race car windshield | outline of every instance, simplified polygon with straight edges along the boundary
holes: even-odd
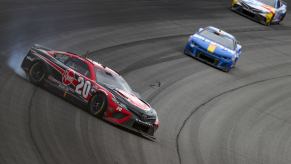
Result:
[[[233,40],[230,38],[224,35],[222,35],[210,29],[206,29],[202,31],[198,34],[208,39],[225,47],[229,49],[234,50],[235,46],[234,40]]]
[[[274,7],[275,5],[275,4],[274,0],[258,0],[258,1],[270,6]]]
[[[96,75],[96,81],[101,84],[106,85],[108,87],[115,89],[120,89],[129,93],[132,93],[132,90],[128,84],[120,75],[114,74],[111,73],[105,70],[102,70],[97,68],[95,69]]]

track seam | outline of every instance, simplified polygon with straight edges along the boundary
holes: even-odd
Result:
[[[181,164],[182,164],[182,160],[180,152],[179,143],[179,138],[182,131],[184,127],[190,118],[192,117],[194,113],[204,106],[211,102],[215,99],[226,94],[230,93],[243,88],[253,85],[268,81],[277,79],[291,77],[291,75],[284,75],[282,76],[281,76],[265,79],[257,81],[252,82],[235,88],[230,89],[219,94],[213,97],[212,97],[195,108],[192,111],[186,118],[183,122],[182,126],[180,127],[177,135],[176,136],[176,148],[178,156],[179,162]]]
[[[242,88],[256,84],[267,81],[281,78],[290,77],[291,75],[283,75],[285,76],[281,76],[262,80],[257,81],[240,86],[226,91],[219,94],[209,99],[197,107],[193,109],[189,116],[187,116],[182,125],[179,129],[178,133],[176,136],[176,147],[179,160],[179,163],[181,164],[182,162],[181,156],[179,148],[179,142],[178,142],[181,132],[188,121],[197,110],[204,106],[218,97],[219,97],[223,95],[234,91]],[[106,47],[91,51],[87,56],[97,56],[98,53],[104,52],[108,51],[112,49],[116,49],[124,47],[128,47],[132,45],[154,41],[184,37],[194,34],[192,33],[187,33],[183,34],[171,35],[166,36],[147,38],[149,39],[136,40],[122,43],[113,45],[112,46]],[[278,31],[287,31],[291,30],[291,27],[279,28],[273,27],[275,28],[262,27],[264,28],[258,27],[250,27],[248,28],[242,29],[236,30],[238,29],[231,29],[233,28],[227,29],[226,27],[226,31],[228,31],[232,33],[236,33],[255,32]],[[125,73],[129,73],[133,70],[129,70]]]
[[[46,162],[43,156],[33,135],[32,128],[32,120],[31,122],[32,109],[33,99],[36,93],[37,89],[38,88],[34,87],[33,93],[29,102],[28,109],[29,109],[28,114],[29,112],[28,119],[28,123],[29,133],[34,146],[36,149],[38,155],[39,153],[40,159],[44,162],[42,163],[46,164]]]
[[[93,51],[88,54],[90,55],[96,55],[96,53],[100,53],[100,52],[109,50],[114,49],[121,47],[129,47],[129,46],[141,43],[154,41],[161,40],[171,39],[175,38],[184,37],[191,35],[193,33],[188,33],[184,34],[168,35],[157,37],[153,37],[145,39],[129,41],[130,42],[125,42],[118,44],[112,45],[108,47],[100,48],[102,49],[93,50]]]

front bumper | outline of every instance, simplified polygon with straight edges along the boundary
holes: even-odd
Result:
[[[139,133],[142,133],[148,135],[153,136],[156,130],[158,129],[159,125],[158,117],[156,116],[144,118],[142,118],[136,115],[130,111],[126,109],[122,109],[121,111],[116,111],[112,109],[106,112],[105,111],[104,119],[110,122],[121,126]]]
[[[212,53],[207,52],[207,50],[202,49],[196,46],[197,47],[191,47],[189,43],[188,43],[185,48],[184,53],[187,55],[189,55],[203,62],[220,69],[224,71],[228,71],[233,67],[234,63],[233,61],[228,59],[224,59],[221,57]]]

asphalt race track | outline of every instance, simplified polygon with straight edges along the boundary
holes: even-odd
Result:
[[[230,11],[230,1],[216,0],[73,0],[60,1],[53,0],[1,0],[0,5],[0,110],[0,164],[291,164],[291,17],[287,14],[286,19],[279,25],[266,27]],[[109,66],[120,72],[135,90],[151,103],[158,113],[161,125],[156,134],[157,140],[153,142],[113,126],[92,116],[87,112],[77,107],[46,90],[34,86],[23,77],[23,73],[19,67],[28,50],[35,42],[52,48],[84,54],[87,50],[91,51],[90,58]],[[184,55],[183,49],[189,35],[193,33],[200,27],[211,25],[224,29],[237,37],[243,46],[243,54],[235,69],[229,73],[225,73]]]

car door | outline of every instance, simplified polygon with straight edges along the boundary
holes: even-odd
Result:
[[[50,66],[47,71],[48,71],[48,76],[47,78],[49,85],[58,89],[63,92],[64,91],[68,90],[68,88],[63,82],[64,74],[65,76],[68,68],[65,64],[65,62],[72,56],[63,53],[57,52],[56,52],[52,54],[53,58],[49,63],[50,63]]]
[[[67,78],[64,78],[63,83],[67,84],[67,85],[69,88],[69,93],[76,98],[84,102],[88,102],[89,98],[90,91],[92,86],[91,82],[90,78],[91,80],[92,71],[91,73],[89,67],[88,62],[87,62],[76,57],[71,57],[73,58],[69,58],[65,63],[65,64],[68,68],[67,72],[66,70],[67,75],[63,77],[66,77]]]

